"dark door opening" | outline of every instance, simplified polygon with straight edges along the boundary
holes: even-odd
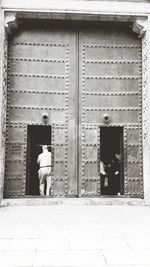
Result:
[[[49,151],[51,151],[51,126],[42,126],[28,125],[27,132],[27,161],[26,178],[27,176],[26,183],[26,195],[39,195],[39,186],[38,173],[38,169],[37,158],[40,153],[42,153],[42,145],[48,145],[49,147]]]
[[[100,160],[102,164],[104,167],[105,175],[101,174],[101,195],[122,195],[124,192],[124,187],[123,166],[123,127],[100,127],[101,146],[100,149]]]

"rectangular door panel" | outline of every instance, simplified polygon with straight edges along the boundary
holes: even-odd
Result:
[[[51,108],[65,108],[65,94],[63,95],[61,95],[60,94],[59,99],[57,95],[51,95],[51,103],[49,97],[47,97],[47,95],[41,92],[36,95],[36,105],[40,108],[41,108],[45,107],[50,109]],[[23,95],[25,97],[22,97],[22,93],[20,92],[12,92],[9,100],[11,103],[12,108],[17,103],[19,104],[17,105],[21,107],[28,106],[26,107],[31,107],[35,105],[35,93],[33,92],[24,92]]]
[[[103,117],[105,113],[111,114],[111,120],[112,124],[113,122],[117,124],[132,123],[136,124],[137,123],[139,122],[139,111],[135,110],[129,110],[125,111],[119,107],[117,111],[117,109],[116,107],[112,108],[98,108],[98,111],[96,107],[94,108],[85,108],[84,119],[85,119],[85,123],[90,123],[92,120],[92,123],[97,124],[103,124]]]
[[[53,59],[45,59],[44,64],[45,62],[44,66],[42,60],[36,59],[34,57],[34,61],[31,61],[29,66],[28,61],[29,61],[28,59],[20,61],[17,60],[19,59],[13,58],[13,60],[10,66],[10,71],[12,71],[12,73],[22,73],[25,75],[33,75],[31,74],[38,75],[57,75],[55,74],[64,76],[65,74],[65,60],[62,59],[57,62],[51,60]]]
[[[6,168],[7,168],[7,173],[10,177],[12,173],[13,174],[16,174],[21,175],[22,173],[23,168],[24,170],[24,162],[22,161],[23,162],[17,161],[8,161]]]
[[[86,94],[90,94],[89,93],[97,95],[99,94],[103,95],[105,93],[109,94],[111,93],[112,95],[116,93],[116,94],[120,92],[129,93],[129,88],[131,89],[130,92],[138,93],[139,79],[132,79],[134,80],[128,79],[106,79],[90,79],[85,77],[84,85],[85,83]]]
[[[106,108],[110,107],[117,108],[126,108],[130,107],[132,108],[136,108],[138,109],[139,102],[139,98],[138,96],[133,94],[131,98],[131,95],[124,95],[126,96],[120,95],[112,95],[111,97],[107,95],[103,96],[104,95],[85,95],[85,103],[86,107],[93,108],[91,107],[99,108],[103,107]]]
[[[16,127],[11,127],[11,125],[8,133],[8,139],[12,141],[10,142],[23,142],[24,140],[24,129]]]
[[[27,79],[27,77],[22,75],[19,76],[15,75],[16,76],[11,76],[9,79],[11,86],[11,91],[32,92],[36,93],[34,92],[52,93],[53,91],[53,94],[60,92],[64,93],[66,91],[65,84],[65,79],[62,79],[58,77],[48,76],[42,76],[42,75],[38,77],[36,76],[32,76],[32,79]]]
[[[102,61],[91,61],[89,59],[87,60],[86,61],[85,69],[86,73],[86,77],[93,78],[95,77],[93,76],[111,76],[112,74],[115,76],[122,76],[120,75],[126,76],[126,75],[130,76],[131,74],[134,75],[138,75],[139,73],[139,65],[137,61],[136,64],[133,64],[126,62],[126,64],[119,63],[117,60],[111,63],[112,62]],[[102,64],[99,64],[100,63]]]
[[[121,38],[120,40],[116,40],[113,36],[114,40],[114,41],[108,38],[110,37],[105,33],[99,32],[99,36],[94,40],[94,38],[87,38],[92,41],[91,42],[90,44],[86,45],[86,42],[85,45],[86,48],[85,53],[85,57],[87,57],[89,61],[90,60],[96,60],[94,61],[101,60],[108,60],[110,61],[115,59],[116,60],[125,60],[123,59],[130,60],[137,60],[137,59],[139,55],[140,44],[138,43],[139,44],[136,43],[135,45],[127,44],[126,45],[121,42]],[[107,35],[107,39],[104,39],[104,35]],[[84,39],[86,39],[86,35],[85,34]],[[107,50],[107,57],[106,54],[106,48]],[[112,43],[115,42],[115,44]]]
[[[56,106],[54,110],[50,110],[45,107],[41,108],[37,109],[39,108],[26,107],[22,106],[21,108],[18,104],[18,106],[10,107],[10,113],[9,118],[12,123],[18,122],[23,123],[29,123],[29,124],[34,122],[34,124],[38,124],[40,120],[41,123],[42,117],[43,112],[44,114],[44,110],[48,110],[48,112],[50,119],[50,123],[62,124],[65,123],[66,115],[65,111],[63,110],[56,110]]]

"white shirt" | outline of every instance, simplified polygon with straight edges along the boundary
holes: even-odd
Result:
[[[51,152],[50,152],[46,150],[44,151],[40,154],[39,155],[37,161],[37,163],[41,166],[39,167],[44,167],[51,166]]]
[[[100,172],[102,175],[106,175],[104,168],[104,164],[101,160],[100,163]]]

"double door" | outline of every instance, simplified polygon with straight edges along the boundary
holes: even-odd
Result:
[[[121,153],[126,166],[126,178],[123,174],[120,179],[121,188],[123,194],[124,179],[128,179],[127,175],[133,170],[133,164],[128,164],[127,155],[123,156],[125,143],[127,145],[127,125],[132,126],[129,130],[133,137],[133,148],[139,134],[140,118],[139,102],[140,96],[139,82],[140,76],[138,61],[140,62],[139,53],[141,46],[140,42],[128,27],[120,25],[111,25],[106,23],[86,25],[80,24],[72,25],[42,22],[40,25],[36,22],[22,24],[20,29],[10,38],[8,59],[9,71],[8,81],[7,124],[8,136],[6,142],[5,194],[5,196],[23,196],[27,194],[36,194],[32,180],[35,174],[30,169],[30,158],[32,154],[30,147],[34,135],[38,140],[38,126],[40,130],[40,138],[37,148],[39,154],[39,147],[46,141],[41,138],[48,135],[41,133],[44,112],[48,114],[48,121],[46,133],[49,131],[50,137],[50,144],[52,155],[52,182],[51,195],[55,197],[64,197],[85,196],[95,197],[102,195],[100,172],[101,151],[105,156],[106,161],[111,160],[115,153]],[[140,170],[135,174],[140,184]],[[132,191],[127,187],[127,193]],[[135,148],[140,144],[140,136],[138,143]],[[110,150],[107,146],[107,139],[109,144]],[[139,183],[136,187],[138,190]]]

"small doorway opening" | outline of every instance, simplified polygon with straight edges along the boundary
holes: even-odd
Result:
[[[38,169],[37,158],[40,153],[42,153],[42,146],[44,145],[48,145],[49,149],[50,152],[51,150],[51,126],[28,125],[27,128],[27,162],[26,167],[27,165],[26,174],[26,178],[27,176],[26,183],[26,195],[39,195],[39,188]]]
[[[100,153],[100,159],[101,163],[100,165],[100,169],[103,168],[103,173],[101,170],[101,195],[123,195],[124,193],[124,180],[123,161],[124,163],[123,154],[124,156],[123,149],[123,127],[100,127],[100,137],[101,142]]]

